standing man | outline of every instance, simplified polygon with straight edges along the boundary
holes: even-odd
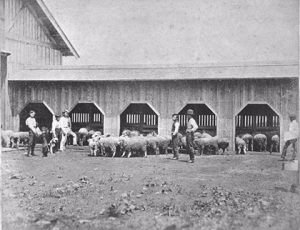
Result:
[[[29,116],[26,120],[26,125],[29,129],[29,141],[28,150],[26,156],[29,157],[30,155],[35,156],[34,151],[36,142],[36,138],[38,134],[37,129],[37,123],[35,117],[36,112],[32,110],[29,112]]]
[[[198,128],[198,126],[196,122],[192,116],[194,115],[194,111],[192,109],[188,109],[187,112],[187,121],[186,138],[186,145],[187,153],[189,154],[190,158],[189,163],[194,163],[194,143],[193,145],[194,137],[194,133]]]
[[[296,144],[298,137],[299,131],[298,124],[296,120],[296,115],[292,114],[294,115],[289,115],[290,121],[289,128],[288,132],[285,132],[284,137],[285,145],[284,145],[281,157],[281,161],[282,159],[284,161],[286,156],[287,150],[287,149],[292,143],[293,149],[292,161],[293,160],[295,160],[296,156],[297,149],[296,148]]]
[[[73,145],[77,145],[77,137],[75,133],[71,130],[71,120],[69,116],[69,112],[70,111],[66,110],[62,112],[62,117],[60,118],[59,125],[61,129],[62,133],[62,136],[60,146],[60,150],[63,151],[64,151],[66,142],[67,140],[68,135],[72,135],[73,137]]]
[[[55,140],[55,146],[53,152],[55,152],[59,149],[60,145],[59,147],[61,140],[61,134],[62,132],[60,126],[60,116],[61,115],[57,114],[53,116],[52,129],[51,127],[52,134],[52,138],[56,139]]]
[[[179,139],[178,135],[180,124],[178,119],[178,115],[177,114],[173,114],[172,117],[173,122],[171,131],[172,139],[172,145],[173,155],[174,155],[172,159],[177,160],[178,160],[179,156]]]

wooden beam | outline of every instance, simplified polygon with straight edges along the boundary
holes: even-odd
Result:
[[[21,0],[22,4],[22,5],[18,12],[16,14],[11,23],[8,27],[7,31],[5,32],[10,32],[10,31],[13,27],[17,20],[19,16],[25,8],[25,5]]]
[[[56,43],[54,44],[47,42],[43,42],[28,38],[22,37],[12,34],[7,34],[6,37],[6,39],[14,41],[23,43],[24,44],[31,44],[45,47],[52,48],[58,50],[60,50],[60,48]]]

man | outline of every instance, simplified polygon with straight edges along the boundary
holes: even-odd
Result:
[[[190,158],[189,163],[194,163],[194,149],[193,145],[194,137],[194,133],[198,128],[198,126],[196,122],[192,116],[194,115],[194,111],[192,109],[188,109],[187,112],[187,121],[186,138],[186,148],[188,155],[189,153]]]
[[[70,113],[68,112],[70,111],[66,110],[61,114],[64,115],[60,118],[59,123],[59,125],[61,129],[62,133],[62,136],[60,146],[60,150],[63,151],[64,151],[66,142],[67,140],[68,135],[72,135],[73,137],[73,145],[77,145],[77,137],[75,133],[71,130],[71,120],[68,114]]]
[[[53,116],[52,128],[51,129],[52,133],[52,137],[55,141],[55,145],[53,149],[53,153],[57,151],[59,149],[59,145],[61,141],[61,134],[62,132],[60,126],[60,115],[56,114],[57,115]]]
[[[36,139],[38,135],[37,127],[37,123],[35,117],[36,112],[32,110],[29,112],[29,116],[26,120],[26,125],[29,129],[29,141],[28,150],[26,156],[29,157],[30,155],[35,156],[34,152],[36,141]]]
[[[298,137],[299,132],[297,120],[296,122],[296,115],[291,114],[289,117],[290,119],[289,129],[288,132],[285,132],[284,137],[285,145],[284,145],[281,157],[281,161],[282,159],[284,161],[286,156],[287,150],[287,149],[292,143],[293,149],[292,161],[293,160],[295,160],[296,156],[296,144]]]
[[[179,156],[179,139],[178,135],[180,124],[178,119],[178,115],[177,114],[173,114],[172,117],[173,122],[171,131],[172,139],[172,145],[173,155],[174,155],[172,159],[177,160],[178,160]]]

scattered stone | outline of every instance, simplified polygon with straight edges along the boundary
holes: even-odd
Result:
[[[14,175],[10,176],[10,179],[19,179],[21,178],[17,175]]]
[[[78,223],[82,224],[91,222],[92,221],[85,219],[83,219],[78,221],[80,222]]]

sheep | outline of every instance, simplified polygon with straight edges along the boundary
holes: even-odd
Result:
[[[4,148],[5,147],[9,148],[11,143],[10,141],[11,139],[11,135],[12,137],[13,131],[11,130],[1,130],[1,144]]]
[[[88,132],[87,128],[80,128],[78,132],[76,133],[77,135],[78,143],[81,147],[82,146],[86,143],[88,135],[89,132]]]
[[[89,134],[92,134],[91,137],[87,140],[90,151],[90,156],[97,156],[99,152],[99,146],[100,148],[99,141],[102,137],[105,137],[103,136],[102,136],[100,131],[93,131],[93,135],[92,133]]]
[[[259,152],[264,151],[266,151],[267,143],[267,139],[266,135],[262,134],[256,134],[253,139],[254,139],[254,143],[255,143]]]
[[[161,136],[157,135],[154,131],[146,136],[147,142],[147,146],[149,151],[154,151],[157,156],[160,152],[167,154],[168,147],[170,146],[171,142],[171,137],[167,136]]]
[[[127,154],[128,159],[132,154],[132,153],[136,153],[142,152],[144,155],[144,157],[147,157],[147,137],[137,136],[135,137],[130,137],[132,138],[126,137],[121,138],[123,139],[119,139],[120,141],[120,148],[123,153],[122,156],[123,157]]]
[[[236,147],[236,154],[246,154],[246,143],[242,138],[238,137],[237,136],[235,141]]]
[[[229,140],[226,138],[219,138],[218,141],[218,148],[223,150],[222,154],[224,154],[226,148],[227,150],[229,146]]]
[[[119,137],[115,137],[112,136],[108,137],[101,137],[99,141],[99,145],[101,150],[102,155],[103,155],[107,156],[106,151],[107,150],[111,151],[112,155],[112,158],[115,157],[116,152],[117,150],[117,146],[121,145],[120,144],[120,140]]]
[[[179,143],[180,148],[186,149],[186,136],[185,136],[180,133],[176,134],[178,135]]]
[[[95,133],[95,132],[97,131],[91,130],[89,130],[88,132],[87,139],[91,138]],[[100,132],[100,133],[102,132],[98,131],[97,132]]]
[[[250,134],[247,133],[243,135],[242,136],[241,138],[245,141],[246,145],[247,151],[253,151],[253,136]]]
[[[121,136],[133,137],[140,136],[140,132],[135,130],[131,131],[129,130],[125,130],[123,131]]]
[[[196,150],[197,148],[199,152],[200,150],[200,155],[201,155],[208,152],[214,154],[216,154],[216,152],[218,149],[218,137],[216,136],[214,137],[196,138],[194,139],[194,143]]]
[[[16,148],[19,148],[20,143],[23,143],[23,145],[27,144],[29,140],[29,133],[27,132],[13,132],[10,138],[11,146],[12,148],[16,146]]]
[[[276,152],[279,152],[279,147],[280,139],[278,135],[273,135],[271,138],[271,139],[270,153],[271,155],[274,148]]]

